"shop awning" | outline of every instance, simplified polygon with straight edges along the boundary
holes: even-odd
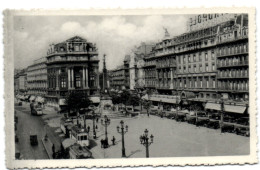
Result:
[[[221,109],[221,105],[216,103],[206,103],[205,109],[209,109],[216,110],[220,111]]]
[[[178,100],[175,98],[164,98],[163,97],[162,102],[166,103],[179,104],[180,102],[180,100]]]
[[[40,103],[44,103],[44,98],[40,96],[37,96],[35,100],[35,101]]]
[[[224,105],[224,109],[226,112],[230,112],[243,114],[245,112],[246,108],[245,106],[230,105]]]
[[[162,100],[157,97],[151,96],[150,99],[151,101],[155,101],[160,102],[158,101]]]
[[[29,101],[35,100],[36,97],[35,96],[31,96],[29,100],[31,100]]]
[[[60,106],[65,105],[66,105],[66,100],[64,99],[59,99],[59,102],[58,102]]]
[[[94,103],[100,103],[100,97],[90,97],[90,100]]]
[[[143,96],[142,95],[142,99],[148,100],[148,95],[147,94]]]

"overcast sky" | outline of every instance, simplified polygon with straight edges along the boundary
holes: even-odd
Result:
[[[33,60],[45,56],[50,43],[57,43],[68,39],[76,35],[81,36],[91,42],[96,43],[98,49],[100,60],[105,52],[107,56],[107,69],[113,69],[122,63],[125,55],[129,53],[134,46],[138,46],[142,42],[158,42],[163,38],[164,34],[163,27],[167,28],[171,36],[178,35],[186,31],[186,22],[189,16],[181,15],[167,15],[161,16],[157,15],[149,16],[124,16],[119,16],[16,16],[14,19],[14,28],[15,32],[14,37],[14,46],[15,68],[24,68],[33,63]],[[102,62],[100,62],[100,66],[102,69]]]

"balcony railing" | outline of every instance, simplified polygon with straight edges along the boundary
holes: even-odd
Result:
[[[218,90],[229,91],[239,91],[237,92],[241,91],[244,92],[242,91],[247,91],[250,89],[247,87],[238,87],[240,88],[236,87],[226,86],[221,86],[223,87],[218,87]]]
[[[218,74],[218,79],[222,78],[223,79],[230,79],[245,78],[249,78],[249,75],[247,74],[233,74],[229,75],[231,74],[227,75],[223,74]]]
[[[217,40],[217,44],[220,44],[234,41],[238,40],[247,39],[248,37],[248,35],[244,35],[242,36],[234,37],[227,39]]]
[[[248,60],[244,60],[246,61],[232,62],[222,63],[218,63],[217,67],[218,65],[218,68],[223,67],[227,67],[240,66],[244,66],[248,65]]]
[[[230,56],[239,55],[248,54],[248,50],[241,49],[243,50],[239,51],[241,50],[236,51],[226,52],[219,53],[218,51],[217,56],[218,57],[226,57]]]
[[[163,63],[157,62],[156,67],[159,68],[163,68],[172,67],[176,67],[177,66],[176,62],[170,63],[171,62]]]

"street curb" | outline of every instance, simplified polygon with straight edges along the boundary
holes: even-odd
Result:
[[[49,153],[44,141],[44,138],[41,139],[41,140],[43,144],[45,150],[50,160],[51,158],[52,160],[52,155],[53,154]],[[47,140],[49,140],[48,138]]]

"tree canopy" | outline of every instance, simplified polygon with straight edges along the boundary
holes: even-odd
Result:
[[[65,103],[66,103],[69,110],[73,110],[77,112],[82,108],[88,108],[92,103],[92,102],[88,97],[87,95],[81,92],[79,92],[73,91],[75,92],[71,92],[66,96]]]

